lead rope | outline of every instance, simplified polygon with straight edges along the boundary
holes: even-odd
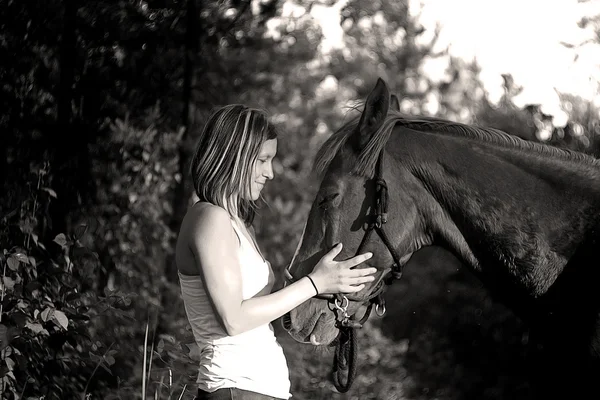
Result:
[[[357,370],[357,347],[358,349],[357,337],[355,329],[346,327],[344,328],[340,328],[340,337],[335,350],[332,375],[333,373],[333,382],[337,390],[341,393],[347,392],[350,388],[356,376]],[[344,375],[348,375],[344,381]]]

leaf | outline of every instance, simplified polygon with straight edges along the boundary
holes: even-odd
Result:
[[[67,343],[69,343],[73,348],[77,348],[77,342],[75,338],[73,336],[69,335],[68,335],[66,339]]]
[[[64,233],[60,233],[54,238],[54,242],[58,244],[59,246],[64,247],[67,245],[67,238]]]
[[[37,334],[41,333],[45,333],[48,334],[48,332],[44,329],[42,325],[38,323],[28,323],[24,326],[29,329],[33,332]]]
[[[72,301],[77,299],[81,297],[81,294],[75,291],[71,292],[65,297],[65,302],[72,302]]]
[[[15,258],[16,257],[10,256],[7,261],[8,263],[8,267],[13,271],[17,271],[19,265],[19,261]]]
[[[111,375],[112,375],[112,371],[110,371],[105,364],[106,363],[101,363],[100,366],[102,368],[108,373]]]
[[[42,284],[38,281],[33,281],[28,284],[25,287],[26,290],[31,293],[36,290],[42,289]]]
[[[95,354],[96,353],[89,352],[90,359],[95,363],[97,364],[102,362],[103,361],[103,357],[100,356]]]
[[[0,350],[1,350],[8,346],[9,342],[8,332],[8,328],[4,325],[0,324]]]
[[[3,288],[4,286],[5,290],[9,290],[12,291],[14,287],[15,283],[15,282],[12,278],[5,276],[3,278]]]
[[[44,187],[40,189],[44,191],[46,191],[51,197],[56,198],[57,198],[57,194],[56,193],[53,189],[45,187]]]
[[[47,321],[52,317],[54,310],[53,308],[49,307],[47,307],[41,314],[42,321],[46,322]]]
[[[193,343],[185,344],[183,345],[186,346],[188,350],[188,355],[192,360],[196,361],[200,361],[201,357],[201,354],[199,346],[194,342]]]
[[[165,334],[161,334],[160,337],[166,341],[172,344],[174,344],[178,341],[176,339],[173,335]]]
[[[62,247],[64,247],[67,245],[67,241],[66,237],[62,232],[55,237],[54,241]]]
[[[35,222],[36,221],[31,218],[27,218],[25,219],[20,221],[19,225],[19,229],[24,233],[27,234],[32,234],[36,224]]]
[[[68,329],[69,321],[67,317],[63,312],[59,310],[55,310],[53,315],[55,320],[66,330]]]
[[[23,253],[16,253],[15,256],[19,261],[24,263],[27,264],[29,263],[29,260],[27,256]]]
[[[86,224],[80,224],[75,230],[75,238],[78,239],[82,237],[85,233],[87,231],[88,227]]]
[[[15,363],[11,358],[7,357],[6,357],[4,361],[5,361],[7,366],[10,371],[14,370],[15,364]]]

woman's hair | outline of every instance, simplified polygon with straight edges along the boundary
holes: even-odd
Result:
[[[236,103],[219,108],[211,114],[201,133],[191,164],[191,174],[196,194],[200,200],[225,208],[232,216],[236,215],[249,225],[254,218],[256,207],[252,200],[242,195],[250,193],[251,179],[252,170],[263,143],[268,140],[277,138],[277,132],[274,126],[269,122],[265,111],[251,108]]]

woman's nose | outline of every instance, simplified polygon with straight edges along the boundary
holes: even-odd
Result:
[[[266,167],[263,173],[263,176],[268,179],[271,180],[273,179],[274,175],[273,168],[271,164],[268,164],[270,165]]]

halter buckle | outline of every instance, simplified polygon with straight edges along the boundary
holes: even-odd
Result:
[[[341,326],[345,328],[358,329],[362,328],[362,324],[359,322],[349,318],[342,320],[340,323]]]
[[[344,295],[340,295],[334,299],[334,309],[336,313],[338,324],[344,327],[354,327],[350,316],[347,312],[348,305],[349,307],[349,302],[348,298]]]
[[[377,303],[375,306],[375,311],[377,316],[382,317],[385,315],[386,311],[386,307],[385,302],[381,302],[383,303]]]
[[[345,295],[341,295],[341,296],[334,299],[334,303],[335,309],[340,311],[344,313],[346,313],[349,304],[349,300],[348,299]],[[341,301],[340,302],[340,297],[341,297]]]
[[[374,224],[376,228],[380,229],[382,226],[382,214],[378,214],[376,217],[375,223]]]
[[[382,224],[388,223],[387,222],[388,216],[387,212],[383,212],[382,214],[381,212],[381,220]]]

